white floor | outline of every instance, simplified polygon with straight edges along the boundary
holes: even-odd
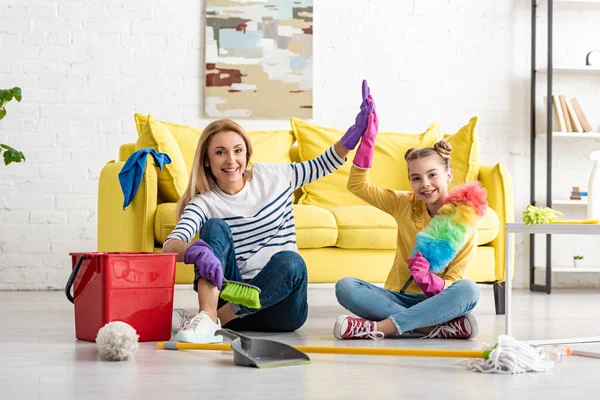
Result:
[[[142,343],[135,359],[123,363],[98,360],[95,344],[75,340],[72,306],[62,292],[0,292],[0,399],[201,399],[370,399],[374,398],[407,399],[419,398],[452,399],[522,399],[600,398],[600,360],[573,356],[549,372],[518,375],[486,375],[469,372],[455,359],[401,358],[356,356],[311,355],[312,364],[308,365],[261,370],[234,366],[230,352],[166,351],[157,349],[154,343]],[[519,340],[600,336],[600,290],[562,290],[549,295],[521,290],[514,294],[514,334]],[[297,333],[267,336],[291,344],[472,349],[495,341],[504,328],[504,318],[494,313],[491,287],[482,287],[482,299],[475,312],[480,326],[480,336],[472,341],[442,340],[389,339],[381,341],[335,341],[331,332],[333,322],[342,309],[336,303],[331,286],[312,286],[309,291],[310,316],[306,325]],[[195,308],[195,293],[189,288],[181,288],[175,291],[175,307]],[[572,347],[600,352],[600,344],[585,344]]]

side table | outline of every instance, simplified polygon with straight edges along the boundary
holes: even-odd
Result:
[[[600,235],[600,224],[544,224],[526,225],[522,223],[506,223],[506,266],[505,299],[505,334],[511,336],[512,332],[512,311],[511,307],[512,301],[512,275],[514,267],[512,258],[510,242],[511,236],[518,233],[527,234],[566,234],[589,235]],[[591,338],[561,339],[543,342],[550,343],[570,343],[593,342],[600,342],[600,337],[595,337]]]

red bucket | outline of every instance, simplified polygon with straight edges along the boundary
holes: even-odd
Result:
[[[175,276],[176,253],[99,252],[70,253],[73,269],[65,290],[67,297],[74,305],[76,339],[95,342],[98,330],[111,321],[124,321],[136,329],[140,341],[163,341],[170,340]]]

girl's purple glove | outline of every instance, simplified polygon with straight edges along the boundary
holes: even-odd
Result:
[[[429,272],[430,264],[426,258],[419,252],[413,257],[410,257],[405,260],[408,262],[408,267],[412,275],[414,280],[427,297],[432,297],[445,289],[445,282],[443,278]]]
[[[223,272],[221,263],[215,256],[211,247],[207,243],[202,240],[198,240],[186,249],[184,257],[184,262],[187,264],[194,264],[196,269],[201,277],[208,280],[220,290],[222,289],[223,277]]]
[[[370,95],[370,88],[369,88],[366,80],[363,80],[362,85],[362,103],[360,107],[360,112],[356,115],[355,124],[350,127],[341,139],[341,143],[346,149],[351,150],[355,148],[366,129],[368,124],[369,116],[374,110],[375,105],[371,96]]]

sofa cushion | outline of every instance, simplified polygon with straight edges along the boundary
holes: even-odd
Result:
[[[338,231],[337,247],[348,249],[396,249],[397,243],[397,224],[392,216],[372,206],[343,206],[330,209],[336,220]],[[488,212],[479,222],[478,228],[477,245],[484,245],[495,239],[499,230],[499,221],[496,212],[488,206]]]
[[[176,218],[176,212],[177,202],[171,202],[169,203],[163,203],[158,205],[157,208],[154,221],[154,235],[155,241],[158,245],[162,246],[167,237],[174,229],[177,221]],[[193,240],[198,239],[199,234],[197,233]]]
[[[168,128],[160,122],[155,120],[149,115],[143,128],[142,128],[136,143],[136,150],[147,148],[151,148],[159,152],[166,153],[172,162],[164,165],[158,176],[158,188],[160,200],[168,202],[178,201],[187,188],[189,175],[185,163],[178,145]]]
[[[338,228],[338,237],[336,245],[337,247],[349,249],[396,249],[397,239],[397,225],[395,219],[390,215],[372,206],[367,205],[365,206],[347,206],[337,207],[330,210],[336,220]]]
[[[335,246],[338,234],[338,228],[333,214],[329,211],[320,207],[308,205],[293,205],[294,216],[296,228],[297,244],[298,248],[319,248]]]
[[[298,205],[294,205],[293,208],[296,227],[297,244],[299,248],[318,248],[335,246],[337,238],[337,228],[336,221],[332,213],[322,208],[314,206]],[[176,202],[159,204],[155,215],[154,228],[154,235],[156,243],[162,245],[168,236],[176,226]],[[197,233],[195,239],[199,238]]]
[[[372,182],[382,187],[399,190],[409,190],[411,187],[403,157],[406,151],[412,147],[423,147],[432,146],[440,137],[440,131],[437,123],[433,123],[424,133],[419,134],[379,133],[376,141],[373,168],[370,175]],[[302,187],[303,195],[298,201],[299,204],[320,206],[328,209],[341,206],[358,205],[367,204],[345,189],[355,153],[353,150],[348,156],[348,162],[334,173]],[[291,122],[293,131],[298,141],[298,150],[301,161],[310,160],[319,156],[342,137],[344,132],[340,130],[314,125],[297,118],[292,118]]]
[[[480,158],[480,146],[478,138],[476,134],[476,126],[478,121],[478,117],[473,117],[469,122],[453,135],[445,134],[444,137],[451,144],[453,149],[451,153],[450,161],[453,172],[453,178],[451,183],[451,187],[471,181],[476,180],[479,174]]]
[[[477,245],[484,245],[489,243],[493,241],[497,236],[499,232],[500,225],[499,218],[496,212],[489,206],[486,213],[483,217],[478,224],[478,238]]]

